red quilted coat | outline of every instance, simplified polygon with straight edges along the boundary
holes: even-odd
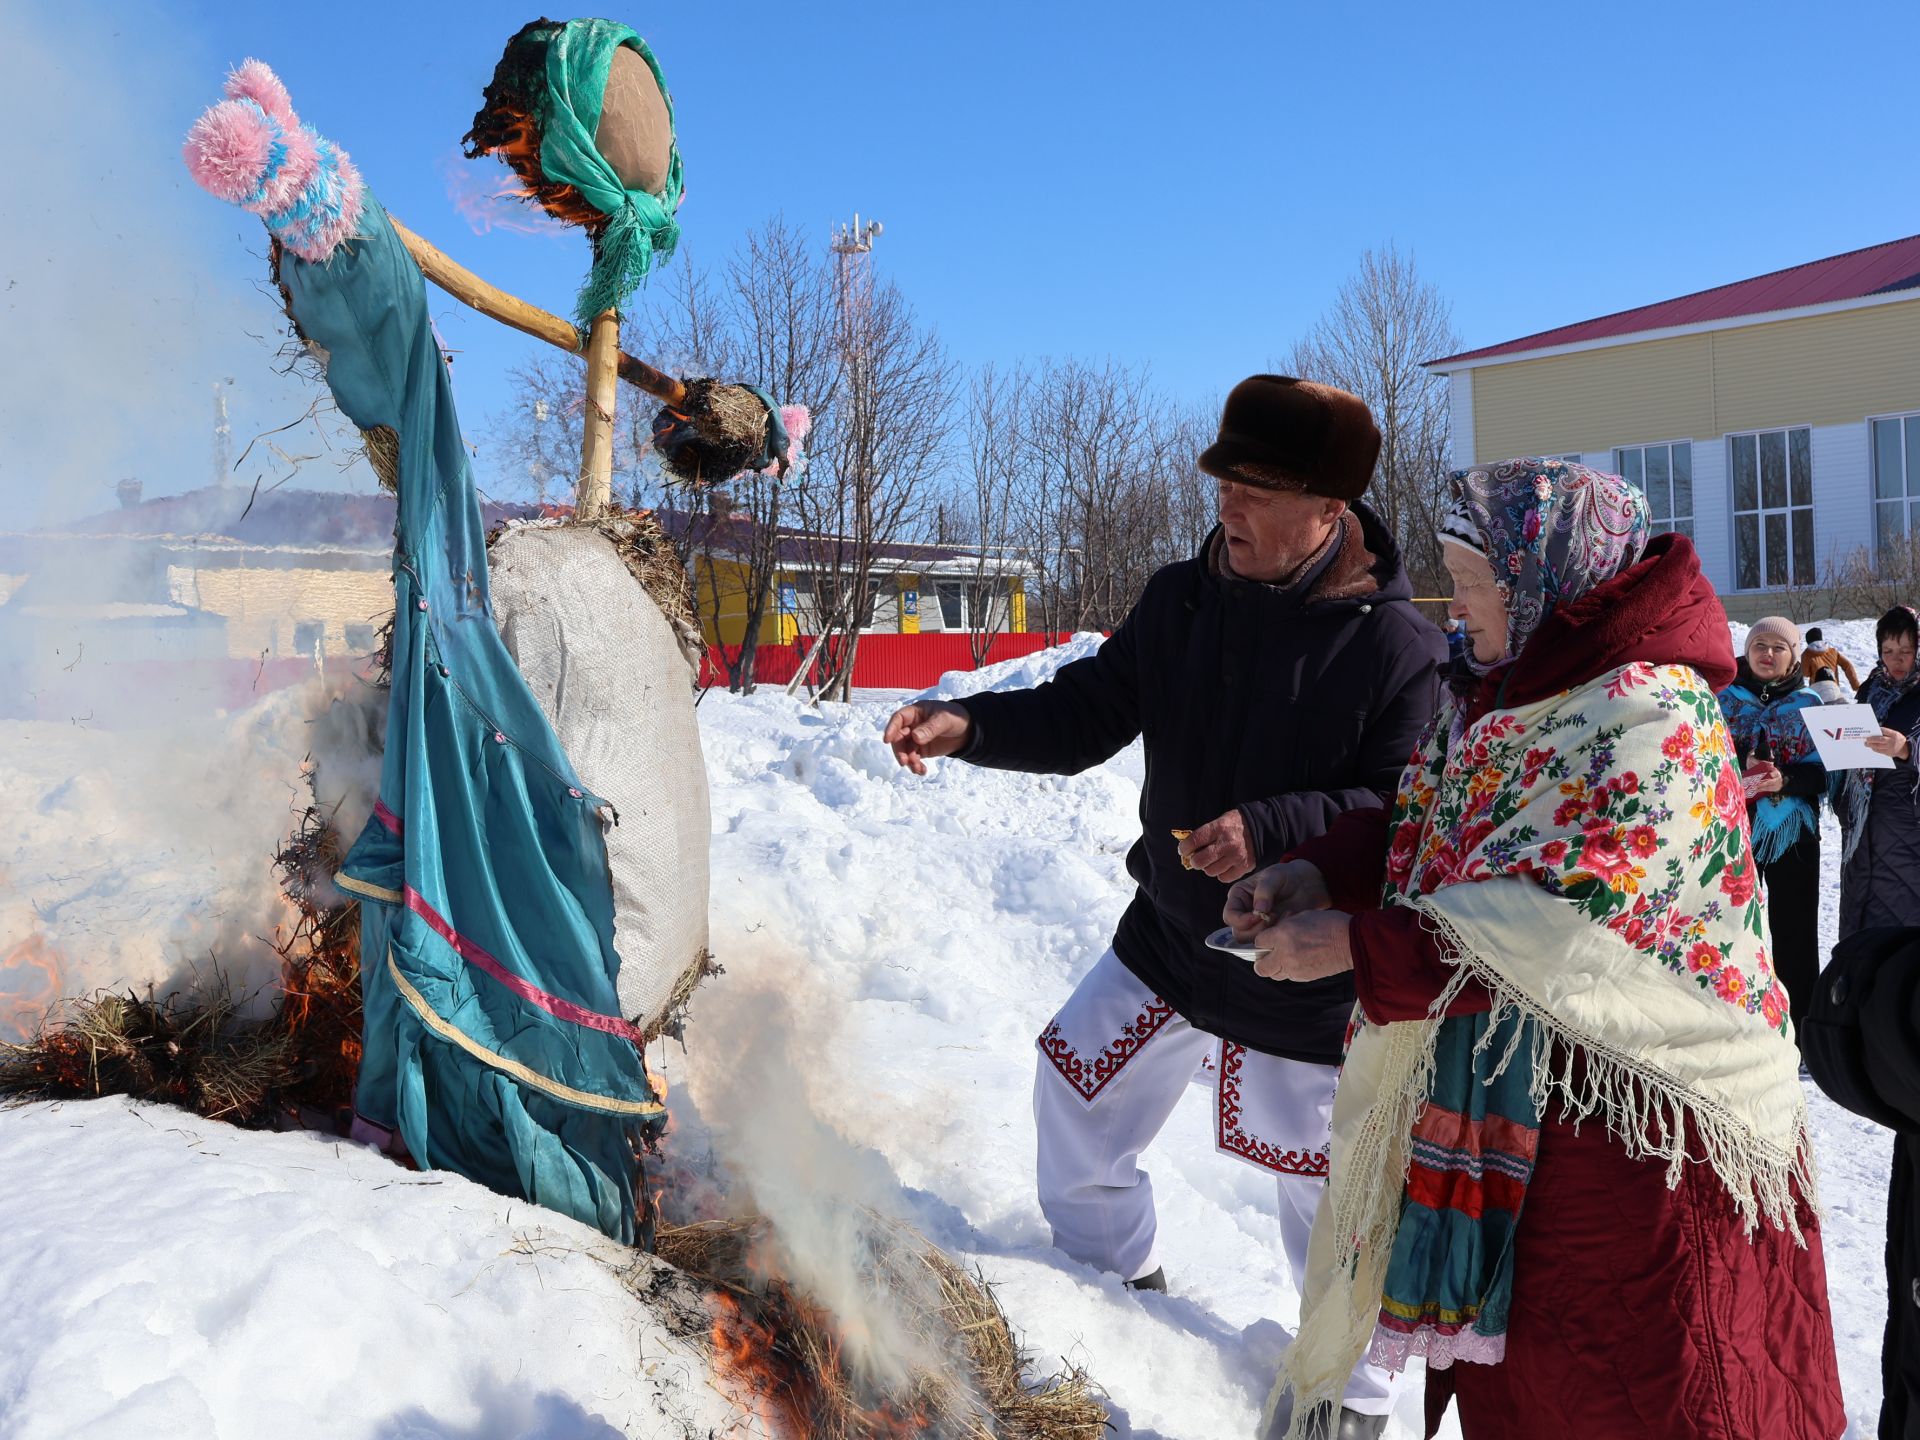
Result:
[[[1831,1327],[1818,1221],[1802,1206],[1803,1249],[1789,1235],[1764,1225],[1749,1239],[1723,1186],[1705,1165],[1688,1165],[1677,1188],[1667,1189],[1665,1164],[1630,1159],[1600,1123],[1578,1131],[1549,1112],[1541,1130],[1535,1171],[1515,1234],[1512,1308],[1505,1360],[1496,1366],[1462,1362],[1427,1374],[1428,1435],[1436,1433],[1449,1401],[1456,1403],[1465,1440],[1835,1440],[1846,1428]],[[1734,666],[1725,615],[1684,537],[1661,537],[1636,566],[1548,617],[1514,662],[1483,681],[1468,710],[1484,712],[1502,692],[1509,706],[1546,698],[1631,661],[1687,664],[1719,689],[1730,681]],[[1295,852],[1326,874],[1336,907],[1349,913],[1357,995],[1370,1019],[1382,1023],[1425,1018],[1452,973],[1412,911],[1378,909],[1388,840],[1385,810],[1344,814],[1327,835]],[[1488,994],[1470,989],[1453,1005],[1453,1014],[1488,1009]]]

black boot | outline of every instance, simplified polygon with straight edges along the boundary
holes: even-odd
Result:
[[[1378,1440],[1383,1434],[1389,1417],[1385,1415],[1364,1415],[1341,1406],[1336,1416],[1331,1404],[1323,1404],[1315,1409],[1303,1428],[1305,1440]],[[1261,1440],[1284,1440],[1292,1418],[1292,1397],[1290,1392],[1281,1398],[1271,1422]]]
[[[1127,1288],[1144,1291],[1154,1291],[1160,1293],[1167,1293],[1168,1287],[1163,1265],[1156,1268],[1153,1272],[1125,1282]]]
[[[1281,1395],[1267,1429],[1263,1432],[1261,1440],[1285,1440],[1293,1417],[1293,1393],[1289,1390]],[[1331,1405],[1321,1405],[1309,1416],[1303,1428],[1305,1440],[1328,1440],[1328,1421],[1332,1409]]]

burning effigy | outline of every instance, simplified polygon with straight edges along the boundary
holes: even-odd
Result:
[[[749,468],[785,475],[798,464],[809,417],[746,385],[670,377],[619,349],[619,316],[639,282],[675,248],[682,171],[671,103],[656,57],[634,31],[610,21],[536,21],[512,37],[467,137],[469,156],[498,156],[518,175],[527,200],[588,234],[594,259],[570,320],[543,312],[489,285],[387,214],[342,147],[303,124],[273,70],[249,59],[190,133],[185,158],[202,188],[261,217],[272,238],[271,264],[295,338],[362,439],[374,475],[396,498],[392,611],[373,670],[331,702],[380,766],[357,829],[309,769],[314,800],[274,860],[291,911],[279,937],[282,985],[268,1016],[253,1016],[213,970],[182,994],[102,994],[75,1001],[24,1044],[0,1046],[0,1093],[22,1098],[133,1094],[241,1125],[329,1129],[376,1145],[402,1164],[455,1173],[570,1216],[639,1251],[624,1276],[634,1294],[674,1310],[693,1281],[706,1301],[691,1322],[754,1433],[789,1436],[1093,1437],[1107,1424],[1096,1390],[1078,1369],[1038,1381],[988,1287],[900,1221],[846,1207],[845,1286],[889,1297],[871,1314],[823,1298],[776,1222],[736,1196],[693,1196],[677,1226],[660,1222],[643,1166],[667,1126],[665,1086],[644,1064],[650,1041],[678,1033],[693,989],[718,970],[707,944],[709,801],[692,700],[701,644],[684,567],[651,516],[612,503],[610,443],[620,380],[661,400],[651,431],[666,470],[689,485],[716,485]],[[483,524],[444,359],[427,315],[426,279],[488,315],[585,359],[585,446],[572,510],[488,531]]]

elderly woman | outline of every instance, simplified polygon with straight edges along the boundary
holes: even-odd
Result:
[[[1335,1104],[1331,1182],[1314,1233],[1302,1325],[1275,1390],[1269,1434],[1313,1435],[1359,1354],[1396,1367],[1425,1356],[1429,1435],[1453,1398],[1466,1439],[1832,1440],[1846,1428],[1828,1313],[1805,1108],[1782,992],[1771,971],[1739,768],[1713,692],[1733,678],[1724,613],[1683,536],[1648,539],[1645,499],[1622,479],[1563,462],[1519,460],[1454,476],[1456,502],[1440,538],[1473,649],[1401,782],[1392,812],[1354,812],[1291,859],[1235,885],[1226,918],[1263,951],[1259,972],[1284,983],[1353,969],[1361,1007]]]
[[[1801,640],[1797,625],[1783,617],[1766,617],[1750,627],[1736,679],[1718,695],[1747,789],[1752,846],[1765,890],[1775,973],[1785,986],[1796,1040],[1819,978],[1820,799],[1828,788],[1828,774],[1814,749],[1806,712],[1823,704],[1798,663]]]
[[[1893,769],[1856,769],[1845,773],[1835,801],[1845,832],[1839,932],[1842,940],[1863,929],[1887,926],[1920,926],[1920,771],[1916,771],[1916,751],[1920,749],[1920,670],[1916,669],[1916,642],[1920,640],[1920,619],[1911,607],[1897,606],[1882,616],[1875,629],[1880,661],[1857,692],[1857,702],[1871,706],[1883,730],[1866,745],[1893,761]]]

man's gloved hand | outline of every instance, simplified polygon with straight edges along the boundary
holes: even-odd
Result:
[[[971,740],[972,723],[967,711],[957,704],[938,701],[922,701],[907,705],[896,711],[887,723],[883,737],[892,750],[897,763],[920,775],[927,774],[926,760],[953,755]]]

